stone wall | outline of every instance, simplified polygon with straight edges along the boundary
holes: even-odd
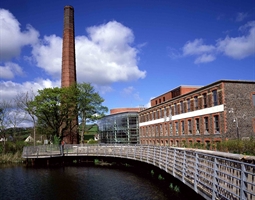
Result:
[[[254,128],[254,124],[253,122],[255,118],[255,107],[252,101],[252,95],[255,94],[255,83],[240,83],[224,82],[224,98],[223,100],[225,105],[226,121],[226,138],[238,138],[242,139],[242,138],[255,136]]]

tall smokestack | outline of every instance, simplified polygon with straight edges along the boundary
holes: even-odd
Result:
[[[61,86],[63,87],[67,87],[75,83],[76,83],[76,71],[75,50],[75,44],[74,23],[74,8],[71,6],[65,6],[64,9],[64,28],[63,35],[62,64],[62,73]]]
[[[62,58],[62,70],[61,83],[61,87],[68,87],[76,83],[76,71],[75,50],[75,44],[74,23],[74,8],[71,6],[65,6],[64,9],[64,26],[63,37]],[[72,116],[68,116],[73,119],[71,123],[69,123],[64,125],[67,126],[63,132],[63,139],[66,143],[77,144],[78,142],[78,115],[73,114]],[[72,109],[76,109],[74,108],[69,108]]]

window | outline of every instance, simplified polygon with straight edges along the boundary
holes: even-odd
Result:
[[[162,110],[160,108],[159,113],[159,118],[162,118]]]
[[[159,99],[159,103],[161,103],[161,99]]]
[[[199,122],[199,118],[197,118],[196,120],[195,118],[196,128],[196,134],[200,134],[200,127]]]
[[[165,102],[165,97],[163,97],[163,102]]]
[[[157,99],[156,101],[156,106],[157,104]]]
[[[164,117],[166,120],[167,111],[165,107],[164,110]]]
[[[255,94],[252,95],[253,106],[255,106]]]
[[[155,119],[158,119],[158,111],[156,111],[155,114]]]
[[[207,132],[208,134],[209,130],[208,117],[204,117],[204,130],[206,134]]]
[[[154,120],[154,116],[153,118],[154,115],[152,111],[151,116],[151,120]]]
[[[213,104],[214,106],[218,105],[218,101],[217,90],[214,90],[212,91],[213,95]]]
[[[176,102],[174,105],[174,114],[177,115],[178,114],[178,110]]]
[[[192,134],[192,125],[191,120],[188,120],[188,134]]]
[[[165,129],[164,134],[166,136],[168,136],[168,128],[167,124],[164,124]]]
[[[178,122],[175,122],[175,130],[177,136],[178,134]]]
[[[181,110],[180,108],[181,111],[179,112],[184,113],[184,106],[183,101],[180,102]]]
[[[203,107],[206,108],[207,106],[207,94],[203,94]]]
[[[158,136],[158,126],[156,124],[156,136]]]
[[[181,121],[181,133],[184,134],[184,121]]]
[[[173,129],[171,121],[169,124],[169,129],[170,135],[173,135]]]
[[[190,99],[187,99],[187,111],[190,112]]]
[[[214,117],[214,127],[215,133],[219,133],[220,132],[219,127],[219,117],[220,116],[216,115]]]
[[[172,109],[170,105],[169,107],[169,120],[173,119],[172,118]]]
[[[194,105],[196,111],[198,108],[198,97],[196,95],[194,98]]]
[[[160,124],[160,136],[164,135],[163,134],[162,124]]]

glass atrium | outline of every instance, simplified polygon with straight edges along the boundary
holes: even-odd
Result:
[[[126,113],[122,113],[114,114],[106,116],[98,121],[98,123],[100,138],[101,143],[118,143],[131,144],[135,144],[139,143],[139,123],[138,112],[124,112]]]

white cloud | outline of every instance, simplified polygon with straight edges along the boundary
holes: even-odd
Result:
[[[52,35],[50,36],[44,36],[44,38],[34,45],[33,44],[32,56],[33,54],[33,59],[38,67],[42,68],[49,74],[55,78],[60,78],[62,62],[62,38],[55,36],[57,35]]]
[[[10,81],[1,81],[0,84],[0,101],[4,100],[6,101],[10,101],[15,98],[16,95],[20,93],[32,92],[32,90],[35,94],[40,88],[40,90],[45,88],[54,87],[59,87],[60,85],[60,81],[56,81],[54,82],[48,79],[44,80],[42,79],[38,79],[34,82],[31,82],[17,83]]]
[[[131,95],[134,91],[135,90],[134,87],[130,86],[128,87],[123,89],[122,93],[126,96],[127,96]]]
[[[178,50],[171,47],[167,47],[168,54],[171,59],[177,59],[182,57],[183,56]]]
[[[151,106],[151,100],[155,98],[156,97],[151,97],[148,103],[144,105],[144,108],[150,108]]]
[[[98,91],[101,95],[102,94],[108,93],[113,91],[112,87],[111,87],[107,85],[106,86],[100,85],[101,86],[97,85],[93,85],[93,86],[97,92]]]
[[[210,54],[203,54],[197,58],[196,59],[194,63],[196,64],[203,63],[211,62],[215,60],[216,58],[214,55]]]
[[[246,24],[245,25],[240,27],[239,29],[243,34],[244,35],[238,37],[234,37],[226,36],[225,39],[218,39],[215,44],[216,45],[205,45],[203,41],[203,39],[195,39],[193,42],[189,41],[183,46],[182,51],[182,55],[183,57],[188,56],[194,56],[196,57],[194,63],[197,64],[202,63],[206,63],[214,61],[219,54],[221,54],[225,55],[234,59],[243,59],[247,57],[255,54],[255,21],[251,21]]]
[[[194,62],[195,64],[204,63],[210,62],[216,59],[214,55],[213,55],[215,51],[215,47],[212,45],[205,45],[203,39],[196,39],[192,42],[188,41],[184,46],[182,49],[183,51],[183,56],[197,56],[197,57]]]
[[[255,54],[255,21],[252,21],[241,27],[240,28],[239,30],[244,30],[248,28],[249,28],[248,34],[238,37],[231,37],[227,36],[226,38],[222,40],[223,39],[218,40],[217,44],[218,51],[219,51],[226,55],[235,59],[242,59],[244,58],[252,55]]]
[[[17,75],[23,75],[23,72],[21,67],[17,64],[10,62],[6,62],[4,66],[0,66],[0,78],[5,79],[12,79]]]
[[[28,30],[22,32],[20,29],[20,25],[16,18],[7,10],[3,9],[0,9],[0,25],[1,35],[0,56],[0,61],[10,60],[10,59],[19,55],[22,47],[26,45],[30,45],[36,42],[39,36],[39,34],[32,26],[28,25],[27,25],[26,29]]]
[[[106,84],[110,84],[114,82],[135,80],[140,78],[144,78],[146,75],[146,71],[140,71],[137,65],[138,56],[138,50],[130,45],[134,39],[133,33],[130,29],[115,21],[112,21],[105,24],[98,26],[94,26],[87,29],[89,35],[88,37],[82,36],[76,37],[76,51],[77,69],[77,73],[78,81],[82,81],[89,82],[101,85]]]
[[[140,97],[140,93],[137,91],[136,90],[133,86],[129,86],[129,87],[124,88],[121,93],[124,98],[131,98],[137,101],[142,101],[142,98]]]
[[[143,107],[148,108],[152,107],[151,106],[151,102],[150,101]]]
[[[248,14],[246,13],[239,12],[238,14],[237,12],[236,21],[238,22],[243,21],[247,16],[248,18]]]
[[[189,41],[184,45],[183,50],[183,54],[184,56],[191,55],[200,55],[205,53],[209,53],[215,50],[215,47],[212,45],[204,45],[203,43],[203,39],[196,39],[192,42]]]
[[[134,35],[130,29],[115,21],[111,21],[106,24],[91,27],[87,29],[89,36],[76,36],[76,60],[77,76],[78,82],[88,82],[99,85],[108,85],[114,82],[135,80],[146,76],[146,71],[140,71],[137,65],[138,55],[138,50],[130,45],[134,39]],[[46,35],[43,40],[33,46],[33,50],[32,52],[34,61],[36,62],[37,66],[42,68],[49,74],[56,78],[60,78],[61,70],[61,65],[62,39],[54,35],[46,37]]]

